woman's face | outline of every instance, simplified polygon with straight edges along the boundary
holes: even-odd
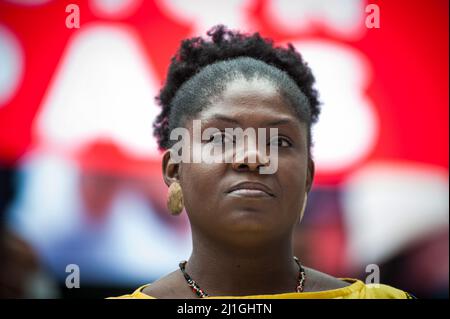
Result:
[[[189,217],[193,233],[201,232],[203,236],[240,245],[257,243],[290,236],[300,216],[305,194],[311,186],[314,173],[314,163],[308,159],[307,136],[307,125],[299,121],[292,108],[269,81],[260,80],[237,80],[229,84],[222,95],[214,100],[211,106],[202,111],[195,119],[201,120],[201,132],[210,127],[223,131],[227,128],[252,128],[256,131],[255,148],[247,147],[253,143],[246,143],[240,150],[240,157],[233,151],[232,162],[210,163],[173,163],[168,152],[164,155],[163,166],[166,184],[176,181],[180,183],[183,193],[185,207]],[[258,168],[267,163],[271,143],[278,144],[278,164],[276,172],[272,174],[260,174]],[[186,120],[186,127],[190,132],[192,144],[198,144],[200,150],[212,141],[193,141],[193,120]],[[247,191],[243,189],[229,192],[233,187],[244,182],[250,182],[240,188],[261,188],[265,190]],[[264,129],[266,136],[265,145],[258,145],[258,129]],[[278,128],[278,136],[270,136],[268,128]],[[195,145],[191,145],[190,152],[195,149]],[[253,156],[253,162],[247,161]]]

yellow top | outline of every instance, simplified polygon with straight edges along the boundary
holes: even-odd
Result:
[[[313,292],[304,292],[300,293],[294,292],[289,293],[256,295],[238,296],[213,296],[203,298],[205,299],[410,299],[415,298],[406,292],[387,285],[379,284],[366,284],[359,280],[347,278],[340,279],[351,283],[351,285],[342,288],[330,290]],[[156,298],[143,293],[142,290],[151,284],[147,284],[136,289],[133,293],[124,295],[117,297],[111,297],[107,299],[156,299]]]

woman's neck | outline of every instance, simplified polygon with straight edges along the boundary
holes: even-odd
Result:
[[[295,292],[298,270],[298,266],[293,258],[291,238],[285,238],[258,246],[238,247],[222,243],[214,242],[209,238],[203,238],[197,235],[193,236],[193,251],[186,265],[186,271],[195,282],[210,296],[231,296]]]

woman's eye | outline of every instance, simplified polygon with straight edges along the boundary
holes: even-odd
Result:
[[[270,145],[275,146],[275,145],[279,147],[289,147],[293,144],[286,138],[280,137],[276,137],[270,141]]]
[[[232,138],[223,132],[219,133],[217,133],[212,135],[209,140],[210,143],[217,144],[223,144],[226,142],[233,142],[233,138]]]

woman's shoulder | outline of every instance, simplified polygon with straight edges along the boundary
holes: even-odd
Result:
[[[367,284],[358,279],[350,278],[337,278],[322,272],[309,268],[305,267],[306,275],[310,277],[310,284],[305,286],[305,292],[311,297],[317,296],[318,298],[323,297],[339,298],[362,299],[416,299],[413,295],[400,289],[387,285],[381,283],[377,284],[373,283]]]
[[[145,294],[151,296],[155,298],[173,298],[177,299],[179,298],[183,299],[192,298],[192,292],[186,284],[183,276],[179,270],[176,270],[161,278],[151,284],[146,286],[141,292]]]
[[[138,288],[132,293],[119,296],[105,298],[108,299],[156,299],[155,297],[145,294],[142,291],[150,284],[146,284],[142,286],[141,286]]]
[[[334,277],[330,275],[314,269],[308,267],[304,267],[305,271],[306,278],[305,283],[305,292],[316,292],[320,291],[333,290],[343,288],[351,285],[351,283],[347,281]]]
[[[192,298],[192,292],[189,287],[185,284],[184,279],[179,271],[174,271],[157,280],[152,283],[141,286],[132,293],[124,295],[117,297],[107,298],[110,299],[161,299],[168,298],[181,299],[185,299]]]
[[[366,299],[418,299],[413,295],[400,289],[384,284],[365,284],[364,297]]]

